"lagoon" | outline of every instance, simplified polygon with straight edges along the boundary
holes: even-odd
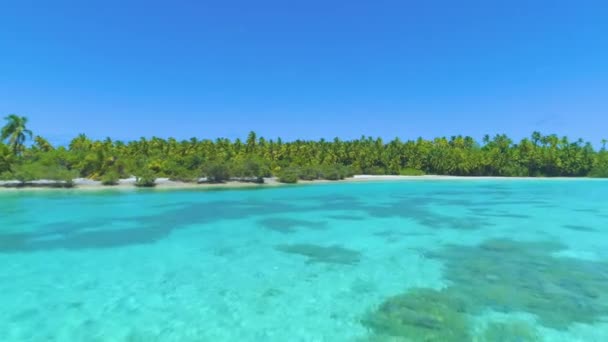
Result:
[[[608,185],[608,181],[519,179],[430,180],[338,183],[214,191],[189,189],[165,191],[131,189],[116,191],[16,191],[0,193],[0,341],[389,341],[393,340],[468,341],[608,341]]]

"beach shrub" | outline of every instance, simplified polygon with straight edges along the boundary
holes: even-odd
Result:
[[[338,166],[337,166],[340,170],[343,177],[344,178],[348,178],[352,177],[358,173],[356,169],[352,166],[350,165],[346,165],[338,164]]]
[[[529,171],[524,167],[520,165],[510,165],[504,167],[500,169],[497,175],[499,176],[506,177],[524,177],[529,175]],[[556,174],[552,174],[549,176],[557,176],[558,174],[554,173]]]
[[[326,165],[321,168],[320,173],[320,178],[328,180],[340,180],[345,178],[345,172],[344,168],[340,165]]]
[[[10,171],[5,171],[0,173],[0,180],[4,181],[9,180],[13,180],[15,179],[13,175]]]
[[[140,187],[152,187],[156,186],[156,179],[155,177],[151,177],[141,176],[136,178],[135,186]]]
[[[399,175],[404,176],[421,176],[425,175],[425,172],[424,171],[412,168],[405,168],[400,170]]]
[[[354,173],[351,168],[340,164],[333,164],[331,165],[315,165],[300,167],[288,167],[289,171],[287,172],[293,172],[297,173],[297,178],[301,180],[311,181],[320,179],[331,180],[340,180],[346,177],[352,177]]]
[[[281,170],[278,175],[278,181],[282,183],[297,183],[299,178],[299,170],[296,168],[287,168],[282,170]]]
[[[258,183],[263,183],[263,178],[271,176],[270,167],[264,161],[258,158],[249,158],[242,160],[237,160],[231,165],[230,174],[234,177],[240,178],[242,180],[248,179],[254,181]]]
[[[101,177],[101,181],[102,185],[109,186],[111,186],[118,185],[120,177],[117,171],[110,171]]]
[[[213,162],[206,165],[204,172],[205,176],[207,177],[207,181],[211,183],[222,183],[230,179],[230,170],[229,166],[225,163],[221,162]]]
[[[590,172],[589,177],[596,178],[608,178],[608,167],[604,168],[595,168]]]
[[[197,182],[200,173],[196,170],[190,170],[184,167],[180,167],[167,171],[167,175],[169,179],[173,181],[184,182],[188,183]]]
[[[77,176],[78,172],[74,170],[68,170],[65,166],[52,164],[48,165],[40,162],[27,162],[15,166],[12,174],[13,178],[22,182],[28,182],[38,180],[47,180],[64,182],[66,186],[73,186],[73,179]]]
[[[363,174],[372,175],[386,175],[387,173],[385,168],[380,166],[372,166],[370,167],[369,167],[362,169]]]
[[[51,180],[62,182],[61,184],[57,184],[57,186],[62,187],[73,187],[74,185],[73,179],[77,177],[77,171],[73,170],[69,170],[65,168],[61,167],[54,167],[56,168],[50,167],[52,168],[47,169],[46,177],[44,178]]]
[[[156,176],[152,170],[145,168],[144,168],[135,174],[136,179],[135,186],[140,187],[152,187],[156,186]]]
[[[308,166],[302,167],[298,169],[298,178],[302,180],[306,180],[308,181],[315,180],[321,178],[321,174],[320,167],[315,165],[316,166]]]
[[[12,175],[14,179],[22,182],[27,182],[39,179],[40,173],[33,165],[29,164],[23,164],[14,166],[13,170]]]
[[[590,170],[589,177],[598,178],[608,178],[608,161],[604,161],[600,163],[598,163],[591,171]]]

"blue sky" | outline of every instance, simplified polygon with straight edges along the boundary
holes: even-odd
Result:
[[[130,139],[148,136],[187,138],[244,137],[251,129],[268,138],[352,138],[364,135],[409,138],[464,134],[479,138],[485,133],[506,133],[518,139],[536,130],[579,137],[599,143],[608,133],[608,1],[468,1],[326,1],[94,1],[5,1],[0,2],[0,114],[18,113],[29,117],[33,131],[60,143],[81,132],[96,138]]]

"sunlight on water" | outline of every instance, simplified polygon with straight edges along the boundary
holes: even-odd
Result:
[[[0,341],[588,341],[608,341],[608,181],[517,180],[481,181],[433,181],[325,184],[256,190],[208,191],[111,191],[94,193],[73,191],[0,192]]]

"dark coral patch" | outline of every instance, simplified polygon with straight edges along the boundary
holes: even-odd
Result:
[[[308,263],[323,263],[345,265],[353,265],[359,263],[362,254],[358,251],[342,247],[337,245],[329,246],[323,246],[311,244],[287,244],[276,246],[276,249],[284,253],[293,254],[304,256],[308,259]]]
[[[311,221],[298,219],[282,218],[269,218],[261,220],[257,222],[264,227],[264,228],[282,233],[295,233],[298,227],[302,227],[312,229],[326,229],[327,222],[319,221]]]
[[[371,310],[361,322],[371,330],[370,340],[377,341],[409,340],[417,341],[537,341],[539,337],[537,332],[526,323],[511,322],[491,323],[482,333],[472,336],[470,317],[484,313],[488,308],[505,313],[526,312],[535,315],[541,325],[558,330],[566,330],[574,323],[592,324],[601,321],[608,311],[608,263],[553,256],[566,247],[556,242],[525,242],[506,239],[492,239],[475,246],[450,245],[425,255],[445,262],[445,276],[452,285],[439,291],[428,289],[411,289],[403,294],[387,298],[379,307]]]
[[[446,278],[453,283],[452,289],[470,300],[472,310],[479,311],[488,308],[504,312],[522,311],[535,314],[543,325],[557,329],[566,329],[573,323],[593,323],[608,312],[608,263],[553,256],[554,253],[565,248],[562,244],[551,242],[522,242],[506,239],[493,239],[476,246],[462,246],[452,245],[429,255],[444,260],[446,267]]]
[[[562,227],[572,230],[586,232],[593,232],[597,231],[597,230],[591,227],[582,225],[570,224],[566,224]]]
[[[372,333],[371,340],[376,341],[392,341],[396,338],[407,338],[412,341],[435,341],[450,342],[471,341],[469,323],[465,312],[466,303],[443,291],[438,291],[430,289],[417,288],[411,290],[404,294],[391,297],[387,299],[376,309],[371,312],[362,319],[362,324],[371,329]]]

